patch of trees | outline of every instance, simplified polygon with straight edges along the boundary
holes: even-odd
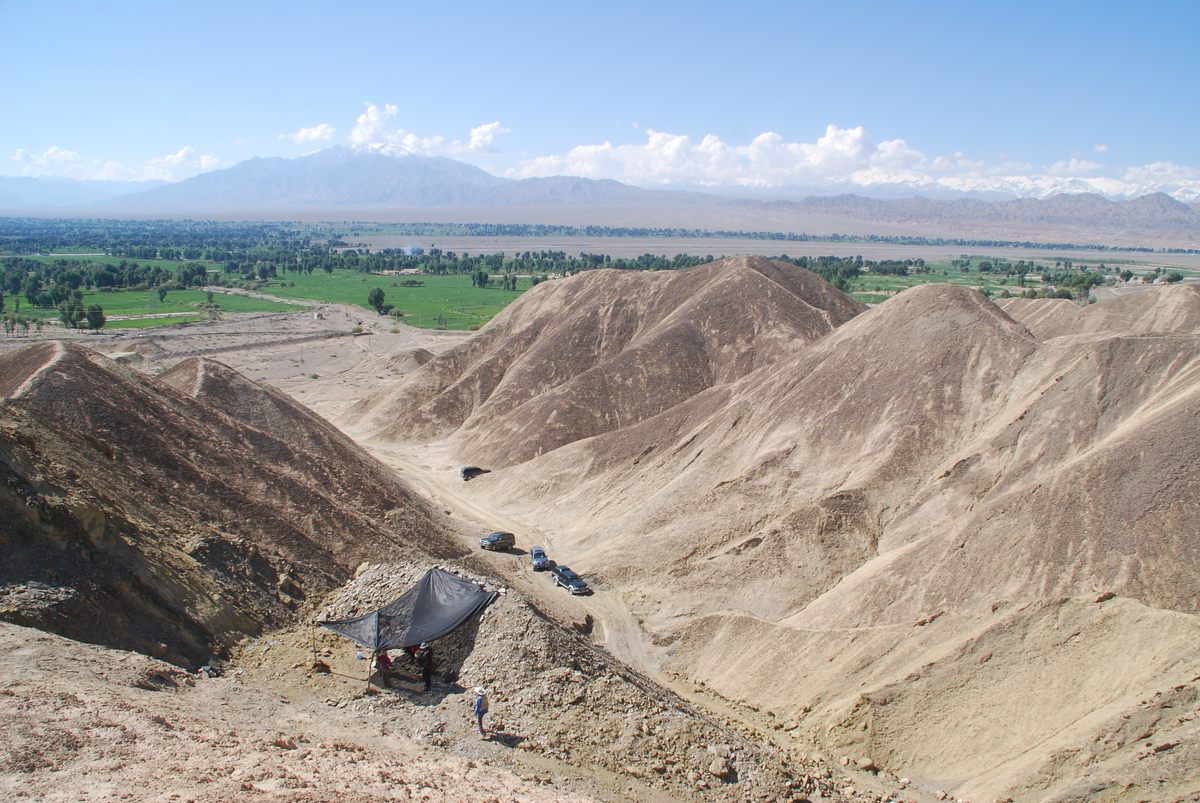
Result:
[[[376,287],[368,292],[367,300],[369,305],[378,312],[382,313],[384,304],[385,294],[382,288]]]
[[[38,333],[42,332],[44,324],[42,319],[22,315],[10,314],[4,316],[2,320],[3,330],[6,336],[27,336],[32,328]]]
[[[203,286],[207,281],[207,269],[203,263],[186,263],[177,269],[122,260],[117,265],[66,259],[47,262],[21,257],[2,257],[0,261],[0,291],[24,298],[29,305],[49,309],[56,307],[69,298],[72,291],[81,290],[172,288]]]
[[[254,287],[271,280],[287,282],[290,276],[348,270],[371,274],[412,270],[430,274],[469,276],[473,287],[516,291],[519,277],[529,277],[534,284],[554,275],[569,275],[593,269],[673,270],[713,261],[714,257],[683,254],[618,257],[597,253],[569,254],[560,250],[528,250],[517,253],[468,254],[442,250],[436,247],[372,250],[352,239],[373,235],[437,236],[444,235],[626,237],[729,237],[776,240],[995,246],[1033,246],[1045,249],[1078,247],[999,241],[968,241],[897,237],[812,236],[800,234],[671,228],[529,225],[523,224],[353,224],[348,232],[345,224],[178,221],[55,220],[0,218],[0,250],[19,254],[0,258],[0,292],[32,306],[52,310],[68,300],[73,290],[138,289],[197,287],[213,282],[230,286]],[[818,273],[844,291],[863,273],[902,276],[930,271],[923,259],[867,261],[860,257],[787,257],[781,258]],[[1015,276],[1019,287],[1032,272],[1066,276],[1060,286],[1080,293],[1092,272],[1078,270],[1070,258],[1058,254],[1051,272],[1050,259],[1035,261],[973,258],[965,255],[951,264],[963,273],[977,269],[981,274]],[[104,259],[23,256],[54,251],[107,253]],[[219,265],[222,273],[214,279],[209,273],[209,264]]]
[[[794,258],[785,255],[772,258],[787,262],[817,273],[839,289],[845,291],[849,290],[853,280],[865,272],[881,275],[892,275],[905,276],[911,273],[924,273],[928,270],[924,259],[874,261],[865,259],[861,256],[848,257],[828,256],[809,257],[805,256]]]

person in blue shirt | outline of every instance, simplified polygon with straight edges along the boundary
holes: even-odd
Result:
[[[486,690],[483,686],[475,688],[474,711],[480,735],[486,738],[486,734],[483,724],[483,717],[488,712],[489,704]]]

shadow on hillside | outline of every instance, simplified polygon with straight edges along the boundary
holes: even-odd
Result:
[[[371,676],[371,688],[376,693],[389,693],[402,695],[415,705],[424,706],[438,706],[447,696],[464,694],[468,689],[458,682],[462,666],[474,649],[480,626],[481,611],[449,634],[431,643],[434,657],[434,668],[431,690],[425,691],[420,666],[416,661],[404,656],[397,659],[398,670],[388,676],[386,687],[383,678],[377,671]]]
[[[502,731],[494,731],[487,734],[486,740],[497,743],[509,748],[515,748],[527,739],[526,737]]]

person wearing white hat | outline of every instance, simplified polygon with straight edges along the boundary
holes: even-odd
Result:
[[[474,711],[479,731],[481,736],[486,738],[486,733],[483,726],[483,717],[488,711],[489,706],[487,692],[484,687],[480,686],[475,688]]]

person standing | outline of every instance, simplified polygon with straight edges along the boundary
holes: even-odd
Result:
[[[423,643],[424,652],[421,658],[422,677],[425,691],[430,691],[434,669],[434,658],[432,648]]]
[[[486,738],[486,733],[482,724],[484,715],[488,712],[489,706],[486,688],[481,686],[475,688],[475,692],[474,711],[480,735]]]

